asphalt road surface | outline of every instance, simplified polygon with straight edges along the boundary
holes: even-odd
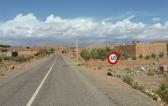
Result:
[[[60,55],[53,55],[48,58],[42,60],[35,64],[31,65],[28,66],[21,70],[11,74],[9,74],[3,77],[0,77],[0,106],[116,106],[100,91],[83,75],[77,70],[69,65],[64,58]]]

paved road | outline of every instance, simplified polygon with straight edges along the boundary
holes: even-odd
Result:
[[[62,56],[58,55],[53,55],[48,58],[41,61],[33,65],[26,67],[21,71],[16,72],[3,77],[0,77],[0,106],[115,106],[115,104],[109,102],[112,102],[100,91],[84,76],[77,70],[70,66]]]

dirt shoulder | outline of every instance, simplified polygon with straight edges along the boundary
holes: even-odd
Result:
[[[0,77],[6,76],[6,75],[14,73],[26,68],[27,67],[31,66],[40,62],[41,61],[45,60],[45,59],[49,57],[46,57],[48,56],[37,59],[32,59],[28,61],[20,63],[18,62],[19,63],[10,61],[6,61],[0,64],[2,65],[0,67],[1,67],[0,70]]]
[[[83,65],[84,66],[77,66],[77,63],[72,59],[66,56],[64,56],[72,65],[74,67],[77,69],[89,79],[99,88],[97,89],[100,89],[111,101],[119,106],[160,106],[160,103],[158,103],[147,96],[139,91],[132,88],[128,85],[124,83],[120,80],[117,78],[108,77],[106,74],[107,74],[107,70],[99,69],[101,70],[93,70],[89,68],[88,67]]]

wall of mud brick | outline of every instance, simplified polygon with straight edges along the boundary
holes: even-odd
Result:
[[[151,43],[147,44],[137,43],[138,44],[127,45],[123,45],[115,46],[115,49],[120,50],[123,52],[128,52],[129,55],[133,57],[134,56],[139,57],[139,55],[141,55],[145,57],[145,56],[153,54],[159,55],[160,53],[164,53],[164,56],[168,55],[167,54],[167,44],[165,43]]]

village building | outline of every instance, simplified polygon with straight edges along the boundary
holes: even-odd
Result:
[[[140,55],[144,57],[147,56],[151,56],[153,54],[157,56],[160,54],[163,54],[165,57],[167,54],[167,43],[161,43],[157,42],[145,44],[146,43],[141,43],[140,41],[136,40],[131,43],[133,44],[125,45],[118,45],[114,47],[116,50],[121,50],[123,52],[127,52],[129,56],[134,57],[139,57]]]

